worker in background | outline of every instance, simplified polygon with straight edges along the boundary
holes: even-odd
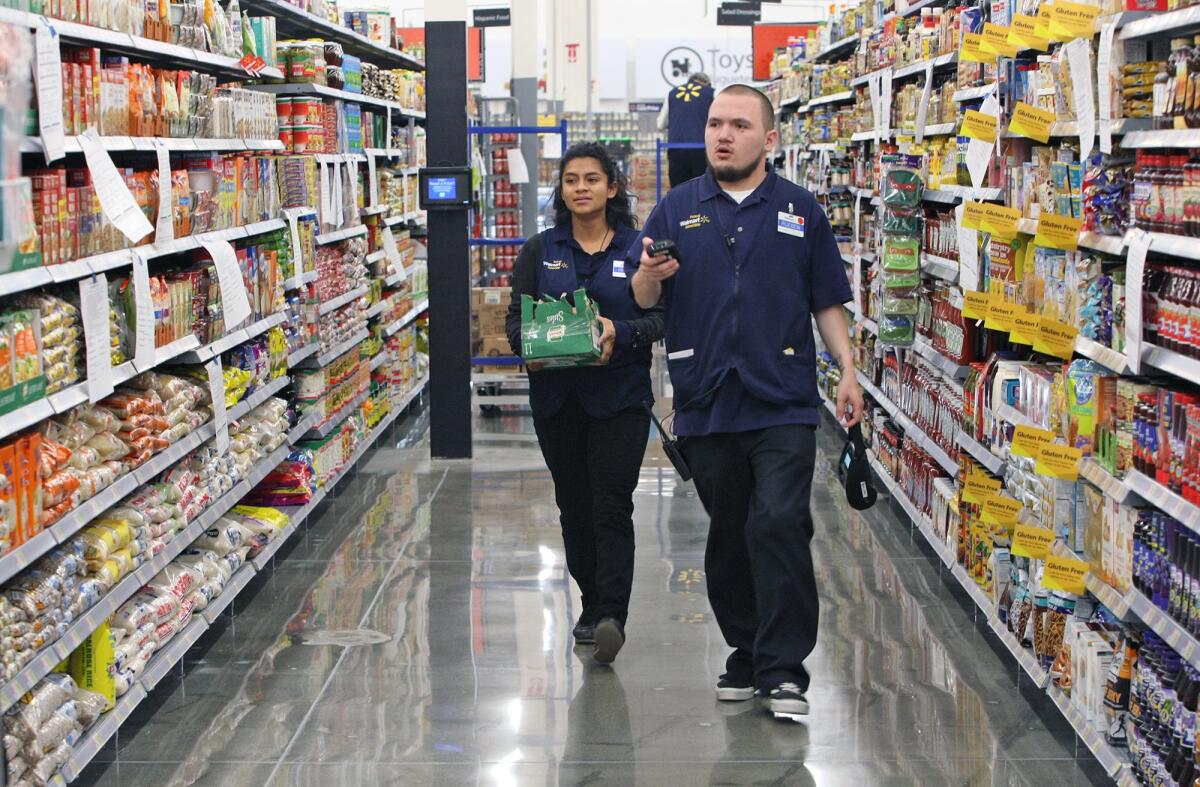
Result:
[[[691,75],[687,83],[670,91],[658,117],[657,126],[659,130],[668,132],[667,143],[702,143],[704,139],[704,129],[714,94],[709,77],[705,73],[698,72]],[[708,164],[704,148],[691,149],[667,149],[669,183],[672,188],[704,174]]]
[[[545,370],[530,362],[529,397],[537,439],[554,482],[568,570],[580,589],[582,611],[572,633],[577,645],[593,644],[596,662],[611,663],[625,642],[625,628],[634,571],[633,495],[648,442],[650,417],[646,405],[653,402],[650,374],[652,345],[662,337],[663,313],[657,305],[643,311],[633,300],[624,266],[625,252],[638,237],[628,191],[616,163],[604,147],[595,142],[573,145],[562,157],[553,199],[555,225],[527,241],[516,259],[506,330],[514,354],[521,355],[521,296],[558,298],[582,287],[599,306],[603,353],[598,365]]]
[[[765,169],[766,158],[777,142],[772,103],[763,93],[744,84],[724,88],[711,105],[705,131],[708,173],[668,192],[650,216],[641,236],[628,252],[634,296],[641,307],[665,306],[667,359],[674,392],[674,428],[711,522],[704,561],[710,603],[731,652],[715,688],[718,701],[747,701],[760,694],[771,712],[793,716],[808,713],[809,676],[802,663],[815,647],[818,628],[818,596],[810,547],[813,530],[810,500],[821,401],[817,385],[812,319],[842,372],[835,409],[847,427],[860,421],[864,402],[855,376],[844,303],[852,296],[831,224],[811,193]],[[679,259],[647,254],[652,241],[668,239],[675,242]]]

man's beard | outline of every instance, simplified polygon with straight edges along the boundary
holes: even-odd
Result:
[[[756,172],[761,165],[758,161],[753,162],[743,167],[737,167],[731,164],[717,165],[710,160],[709,163],[713,170],[715,177],[719,182],[732,183],[736,183],[746,179]]]

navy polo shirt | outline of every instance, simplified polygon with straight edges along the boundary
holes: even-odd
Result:
[[[786,424],[817,424],[820,399],[816,384],[815,346],[811,314],[852,299],[845,267],[828,219],[811,193],[771,172],[740,205],[721,189],[711,172],[671,190],[654,210],[630,252],[628,267],[635,268],[642,251],[642,237],[675,240],[682,258],[679,273],[663,283],[668,358],[675,395],[675,433],[688,436],[748,431]]]

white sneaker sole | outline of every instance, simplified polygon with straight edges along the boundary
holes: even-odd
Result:
[[[716,697],[719,701],[726,702],[741,702],[753,699],[756,690],[752,687],[718,687],[716,690]]]
[[[767,710],[775,714],[776,718],[798,716],[803,716],[809,714],[809,705],[806,701],[790,699],[775,699],[767,698],[766,702]]]

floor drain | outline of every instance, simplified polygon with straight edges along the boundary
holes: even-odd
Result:
[[[389,636],[377,631],[362,629],[355,630],[317,630],[303,633],[299,638],[302,644],[312,646],[328,646],[355,647],[380,644],[389,640]]]

